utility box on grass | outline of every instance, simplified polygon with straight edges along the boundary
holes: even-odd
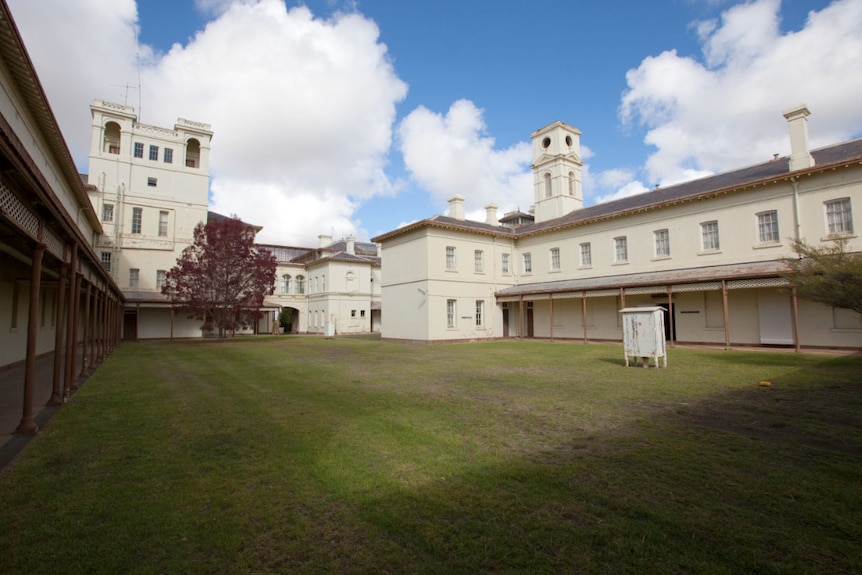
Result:
[[[626,308],[619,311],[622,315],[625,364],[628,368],[630,357],[641,357],[643,367],[648,367],[650,358],[652,358],[656,368],[659,368],[659,358],[663,359],[663,367],[667,368],[667,361],[665,339],[664,308],[657,307],[648,307]]]

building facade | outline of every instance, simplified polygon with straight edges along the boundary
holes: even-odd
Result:
[[[380,332],[380,314],[381,267],[376,244],[355,241],[353,237],[333,242],[331,236],[321,234],[318,249],[263,245],[277,256],[278,266],[275,293],[267,299],[267,306],[290,310],[292,315],[291,332],[331,335]]]
[[[171,269],[184,249],[192,243],[194,227],[199,223],[207,221],[209,181],[209,152],[213,134],[209,125],[179,118],[172,129],[139,123],[133,108],[96,99],[91,106],[92,134],[89,160],[88,193],[104,232],[97,236],[94,247],[104,268],[120,286],[126,298],[123,326],[124,338],[201,337],[200,323],[174,312],[167,298],[161,294],[166,272]]]
[[[102,267],[99,256],[92,247],[94,238],[103,233],[100,220],[93,211],[84,186],[5,1],[0,2],[0,136],[0,310],[0,371],[24,367],[22,380],[12,382],[14,389],[3,389],[3,397],[21,406],[21,417],[15,428],[0,429],[0,436],[13,432],[27,436],[37,431],[34,415],[37,406],[62,404],[77,387],[80,378],[111,353],[119,338],[124,296],[115,281]],[[36,360],[53,357],[52,389],[36,390]]]
[[[781,276],[782,258],[793,257],[792,239],[801,239],[817,246],[842,237],[853,251],[860,252],[858,211],[862,198],[862,139],[811,151],[808,146],[806,108],[802,105],[785,111],[791,138],[791,156],[597,205],[582,208],[579,131],[559,121],[533,133],[534,206],[532,222],[521,213],[497,221],[495,205],[488,205],[486,223],[465,220],[462,196],[453,196],[447,216],[434,216],[377,237],[386,271],[381,296],[386,312],[381,332],[385,339],[431,342],[517,337],[561,338],[588,341],[622,341],[621,308],[658,305],[665,309],[668,341],[684,343],[862,348],[862,318],[855,312],[799,299]]]

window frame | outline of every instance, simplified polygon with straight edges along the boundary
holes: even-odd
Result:
[[[629,262],[628,256],[627,236],[618,236],[614,238],[614,264],[624,264]]]
[[[549,249],[550,263],[550,271],[555,272],[561,271],[560,251],[560,247],[554,247]]]
[[[455,246],[446,246],[445,260],[446,270],[449,271],[455,271],[457,263],[456,260],[456,250]]]
[[[484,326],[484,300],[475,300],[475,326],[480,328]]]
[[[155,145],[150,144],[149,147],[149,160],[154,161],[158,161],[159,149],[159,147]]]
[[[665,228],[664,229],[654,230],[653,234],[654,238],[654,257],[659,258],[669,258],[671,254],[670,253],[669,229]]]
[[[701,239],[701,247],[703,252],[718,252],[720,249],[720,240],[718,220],[711,220],[700,223]]]
[[[163,154],[163,162],[168,164],[172,164],[173,162],[173,149],[171,148],[165,148]]]
[[[112,270],[112,253],[109,251],[101,251],[100,254],[100,261],[104,269],[110,274]]]
[[[592,267],[591,242],[584,242],[580,244],[580,253],[581,267],[587,268]]]
[[[140,284],[140,268],[129,268],[129,288],[138,288]]]
[[[780,242],[778,215],[777,210],[768,210],[756,213],[757,235],[758,244],[775,244]],[[772,218],[772,221],[766,221],[768,218]]]
[[[510,253],[502,253],[501,258],[501,272],[504,274],[510,274]]]
[[[484,250],[474,250],[474,269],[475,273],[484,273]]]
[[[159,226],[158,235],[161,237],[167,237],[169,228],[169,212],[164,210],[160,210],[159,215]]]
[[[114,222],[114,204],[104,203],[102,207],[102,222]]]
[[[156,270],[156,288],[160,291],[166,284],[166,270]]]
[[[457,300],[453,299],[447,299],[446,303],[447,323],[447,329],[453,329],[457,327],[456,321],[457,311]]]
[[[852,214],[852,206],[850,197],[843,197],[830,200],[824,202],[824,214],[827,234],[830,236],[835,236],[852,235],[854,232]],[[840,210],[832,209],[839,206]],[[836,229],[839,227],[843,229]]]
[[[143,142],[135,142],[134,145],[133,155],[135,159],[136,158],[143,159],[144,155],[144,146]]]
[[[525,252],[527,253],[522,254],[522,258],[523,272],[525,274],[532,274],[532,257],[530,252]]]
[[[142,233],[142,216],[143,208],[139,207],[133,207],[132,211],[131,234],[138,235]]]

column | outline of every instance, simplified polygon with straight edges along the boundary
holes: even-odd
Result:
[[[34,435],[38,429],[33,417],[33,398],[35,379],[35,372],[36,352],[39,322],[39,299],[41,284],[41,271],[43,255],[46,248],[45,244],[38,244],[33,249],[31,267],[31,278],[25,367],[24,392],[22,411],[22,418],[15,432],[18,435]],[[40,225],[40,236],[43,234]]]

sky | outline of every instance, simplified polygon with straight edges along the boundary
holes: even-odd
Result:
[[[528,211],[533,203],[530,133],[559,119],[581,130],[585,206],[789,154],[789,131],[781,112],[803,102],[810,108],[809,137],[813,148],[862,137],[862,0],[603,0],[152,0],[7,0],[78,169],[86,174],[91,134],[90,103],[102,99],[132,106],[142,123],[171,128],[179,117],[210,124],[214,133],[210,159],[210,209],[263,227],[258,242],[314,247],[320,234],[364,240],[448,210],[447,198],[463,195],[468,219],[485,221],[484,205],[496,203],[500,215],[516,210]]]

